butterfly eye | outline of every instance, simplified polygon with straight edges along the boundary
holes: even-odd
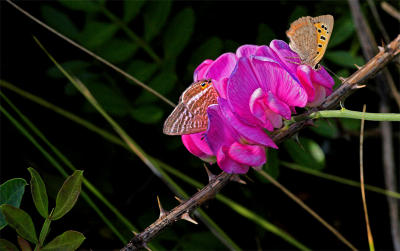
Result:
[[[201,86],[203,89],[207,87],[208,85],[208,83],[204,82],[203,83],[202,81]]]

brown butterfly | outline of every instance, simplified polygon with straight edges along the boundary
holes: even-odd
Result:
[[[310,65],[314,70],[318,63],[322,58],[326,50],[332,31],[334,24],[334,19],[332,15],[323,15],[316,17],[309,17],[311,16],[302,17],[298,19],[292,23],[289,29],[286,33],[290,40],[289,47],[299,55],[302,64]]]
[[[176,107],[166,120],[163,129],[163,133],[169,135],[179,135],[199,133],[206,130],[208,125],[208,121],[207,108],[213,104],[217,104],[217,99],[218,95],[212,84],[211,80],[200,80],[190,85],[182,94]]]

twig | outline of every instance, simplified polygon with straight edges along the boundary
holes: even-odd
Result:
[[[400,13],[392,6],[386,2],[381,2],[381,8],[384,10],[390,15],[395,18],[399,21],[400,21]]]
[[[382,22],[376,7],[375,4],[374,0],[368,0],[368,4],[370,8],[376,23],[383,36],[385,43],[389,43],[390,41],[390,39],[388,34]]]
[[[216,179],[212,179],[205,187],[194,195],[189,199],[170,211],[166,217],[157,220],[143,231],[135,236],[122,250],[126,251],[131,250],[137,250],[141,248],[167,226],[180,219],[181,215],[186,212],[190,212],[201,205],[209,199],[225,185],[229,182],[231,175],[223,172]],[[307,116],[313,112],[316,112],[323,109],[332,109],[336,107],[340,101],[347,97],[351,93],[358,89],[359,89],[358,85],[365,82],[372,77],[400,52],[400,35],[366,64],[344,81],[344,83],[328,97],[320,107],[312,109],[304,114]],[[290,125],[288,129],[282,130],[271,136],[274,141],[278,144],[291,136],[309,124],[310,124],[310,120],[303,120]],[[157,226],[162,223],[162,227]],[[219,189],[216,191],[216,187]]]
[[[365,192],[364,174],[363,159],[363,151],[364,131],[364,125],[365,121],[363,116],[361,121],[360,138],[360,143],[359,147],[360,151],[360,178],[361,190],[363,206],[366,224],[368,240],[370,251],[375,251],[373,238],[370,226],[367,208]],[[363,110],[363,114],[364,114],[366,110],[366,106],[364,103]]]
[[[382,145],[383,167],[384,176],[386,189],[392,191],[396,191],[396,186],[394,160],[391,123],[387,122],[381,122],[380,124],[382,136]],[[373,56],[373,51],[376,47],[376,42],[373,35],[368,26],[367,22],[362,14],[358,0],[349,0],[350,7],[355,24],[358,36],[359,37],[364,56],[367,60]],[[384,69],[381,74],[378,74],[375,80],[377,84],[380,98],[380,112],[389,112],[387,97],[390,95],[386,84],[389,83],[390,87],[394,86],[393,80],[388,70]],[[400,251],[400,234],[398,210],[398,205],[397,201],[391,198],[387,198],[389,206],[389,211],[393,246],[396,251]],[[393,88],[390,92],[394,93]]]

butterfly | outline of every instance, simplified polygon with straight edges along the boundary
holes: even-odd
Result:
[[[199,133],[206,130],[208,126],[208,121],[207,108],[213,104],[217,104],[218,95],[212,84],[212,80],[200,80],[193,83],[181,94],[178,104],[166,120],[163,129],[163,133],[169,135],[179,135]]]
[[[323,16],[313,17],[308,16],[299,18],[291,24],[289,29],[286,33],[290,40],[289,47],[299,55],[302,64],[310,65],[314,70],[320,68],[316,66],[323,56],[326,50],[332,31],[334,23],[334,19],[332,15],[321,15]]]

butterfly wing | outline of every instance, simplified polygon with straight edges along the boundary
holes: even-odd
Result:
[[[186,89],[182,95],[181,95],[179,103],[164,123],[163,133],[169,135],[180,135],[198,133],[207,130],[208,122],[207,107],[213,104],[217,104],[217,98],[218,96],[210,81],[206,83],[208,84],[204,86],[204,82],[200,81],[194,83]]]
[[[298,54],[303,64],[312,65],[314,58],[317,53],[317,49],[316,42],[317,32],[312,22],[312,18],[308,16],[306,17],[302,17],[298,19],[291,24],[290,29],[286,33],[290,40],[289,47]]]
[[[321,60],[325,52],[332,33],[333,28],[334,24],[334,19],[332,15],[322,15],[324,16],[319,16],[311,19],[317,31],[317,52],[312,61],[312,64],[315,65]]]
[[[324,15],[313,18],[308,16],[299,18],[291,24],[290,28],[287,32],[287,36],[289,37],[290,41],[289,45],[293,51],[299,54],[299,56],[303,64],[306,64],[314,68],[322,58],[325,52],[332,32],[334,21],[333,16],[329,15]]]

